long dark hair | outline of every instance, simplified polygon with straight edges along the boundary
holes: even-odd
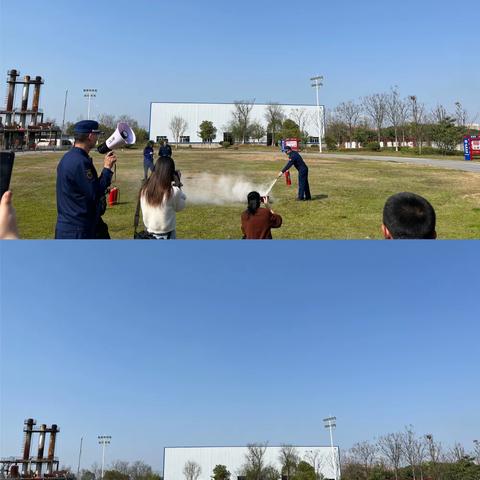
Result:
[[[153,172],[141,190],[141,194],[145,196],[147,203],[153,206],[160,206],[166,197],[167,201],[172,195],[173,191],[172,182],[174,181],[175,165],[173,159],[170,157],[160,157],[157,161]]]
[[[248,203],[246,212],[247,211],[248,215],[254,215],[257,211],[260,206],[261,200],[260,194],[255,191],[251,191],[247,196],[247,201]]]

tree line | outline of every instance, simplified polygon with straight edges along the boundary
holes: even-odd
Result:
[[[350,100],[339,104],[329,115],[326,122],[326,144],[329,149],[336,149],[346,144],[350,146],[355,142],[375,150],[380,149],[380,142],[391,142],[396,151],[411,142],[420,154],[428,147],[435,145],[444,155],[453,153],[465,134],[479,132],[468,127],[473,120],[460,102],[456,102],[452,111],[448,111],[446,107],[440,104],[429,111],[416,95],[412,95],[402,98],[397,87],[392,87],[389,93],[377,93],[363,97],[357,102]]]
[[[430,434],[422,435],[417,435],[412,426],[408,426],[402,431],[381,436],[375,441],[362,441],[355,444],[342,456],[341,464],[342,480],[480,480],[480,446],[478,441],[474,441],[472,450],[468,451],[463,445],[457,442],[450,447],[445,447]]]

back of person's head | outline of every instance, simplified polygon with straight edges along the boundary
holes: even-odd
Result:
[[[385,238],[400,239],[436,239],[436,234],[435,228],[436,224],[436,216],[435,211],[431,204],[424,198],[414,193],[408,192],[400,192],[388,198],[383,209],[383,225],[382,227]]]
[[[155,206],[161,205],[164,199],[164,198],[169,199],[173,191],[172,182],[174,181],[175,167],[174,160],[170,157],[161,157],[157,161],[153,172],[146,182],[142,189],[142,193],[149,204]]]
[[[152,147],[154,146],[154,142],[150,140],[149,142],[148,140],[146,147]]]
[[[254,215],[260,206],[261,200],[260,194],[255,191],[251,191],[247,196],[247,212],[252,215]]]

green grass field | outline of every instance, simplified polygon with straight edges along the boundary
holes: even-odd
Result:
[[[306,157],[310,170],[309,178],[313,202],[296,202],[297,174],[292,170],[293,185],[289,188],[281,178],[272,190],[273,202],[272,208],[283,217],[284,225],[272,233],[276,239],[379,239],[383,205],[388,196],[399,191],[413,191],[428,198],[436,209],[438,237],[445,239],[463,239],[480,238],[480,176],[476,174],[436,168],[374,161],[326,158],[316,159]],[[11,185],[22,239],[53,239],[56,217],[56,204],[55,193],[56,167],[62,152],[17,156]],[[222,175],[235,176],[256,184],[269,184],[286,162],[286,157],[278,152],[248,150],[200,149],[181,149],[174,152],[175,161],[185,180],[185,193],[189,196],[188,183],[206,173],[216,177]],[[188,239],[237,239],[241,238],[240,215],[246,204],[239,202],[220,205],[188,203],[187,209],[177,215],[177,237]],[[142,150],[126,150],[118,152],[118,168],[116,184],[120,189],[120,204],[108,209],[104,217],[109,226],[112,239],[132,239],[133,220],[138,192],[143,174]],[[94,158],[97,169],[101,171],[102,157],[95,153]],[[205,190],[213,188],[206,181]]]

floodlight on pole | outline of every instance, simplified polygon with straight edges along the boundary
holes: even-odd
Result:
[[[310,79],[313,83],[310,85],[316,89],[317,114],[318,131],[319,145],[319,152],[322,153],[322,137],[323,123],[321,120],[320,108],[319,99],[319,88],[323,85],[322,80],[323,82],[323,76],[317,76]]]
[[[105,454],[105,446],[110,443],[112,436],[100,435],[98,437],[98,443],[103,446],[102,447],[102,459],[101,476],[101,480],[103,480],[104,476],[104,472]]]
[[[332,462],[334,470],[334,480],[338,480],[338,470],[337,461],[334,448],[333,441],[333,431],[336,427],[336,417],[330,416],[331,417],[324,418],[323,421],[325,425],[324,426],[330,430],[330,438],[332,458]]]
[[[85,95],[83,96],[88,98],[87,118],[88,121],[90,118],[90,105],[91,99],[92,97],[96,97],[97,89],[83,89],[84,94]]]

